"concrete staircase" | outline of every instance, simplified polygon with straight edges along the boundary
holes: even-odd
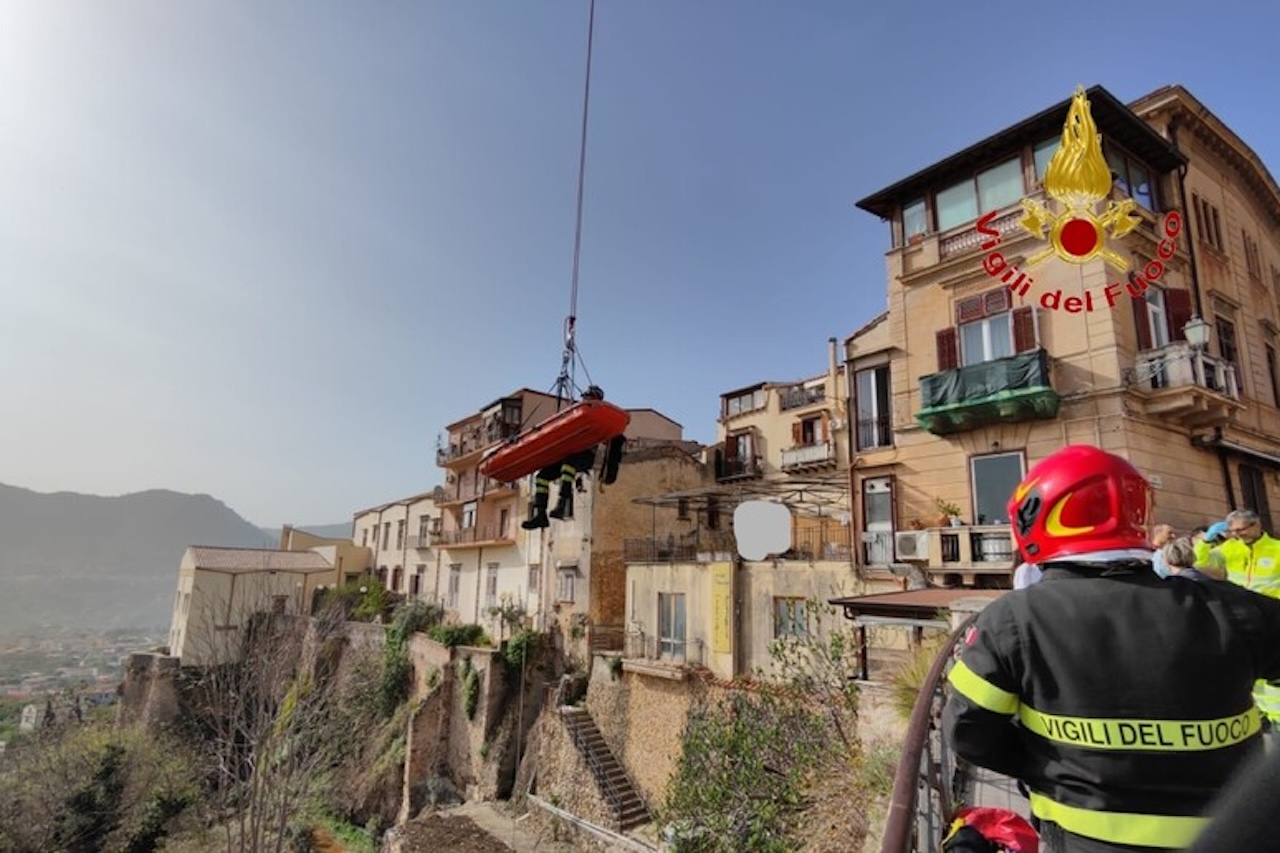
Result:
[[[610,809],[619,831],[625,831],[631,828],[651,821],[651,815],[622,766],[606,744],[602,734],[585,708],[564,705],[560,711],[568,731],[592,772],[606,804]]]

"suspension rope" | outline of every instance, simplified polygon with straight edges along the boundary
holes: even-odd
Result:
[[[594,32],[595,0],[590,0],[587,42],[586,69],[585,75],[576,200],[576,216],[572,266],[569,313],[565,323],[565,342],[560,375],[557,380],[558,396],[572,399],[576,385],[573,372],[576,362],[576,329],[582,226],[583,216],[591,74]]]

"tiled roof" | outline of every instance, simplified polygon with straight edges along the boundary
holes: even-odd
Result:
[[[323,556],[311,551],[286,551],[263,549],[253,549],[192,546],[191,551],[196,568],[231,573],[270,571],[307,573],[332,570],[333,566]]]

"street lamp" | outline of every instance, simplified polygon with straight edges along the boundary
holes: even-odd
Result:
[[[1211,326],[1197,314],[1194,314],[1183,327],[1183,334],[1188,344],[1195,350],[1203,350],[1208,344],[1211,332]]]

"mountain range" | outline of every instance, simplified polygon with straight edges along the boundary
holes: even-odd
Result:
[[[215,497],[156,490],[112,497],[63,492],[45,494],[0,483],[0,634],[43,634],[66,630],[103,630],[115,628],[168,629],[181,557],[189,545],[277,548],[281,531],[253,525]],[[324,536],[349,537],[348,523],[296,527]]]

